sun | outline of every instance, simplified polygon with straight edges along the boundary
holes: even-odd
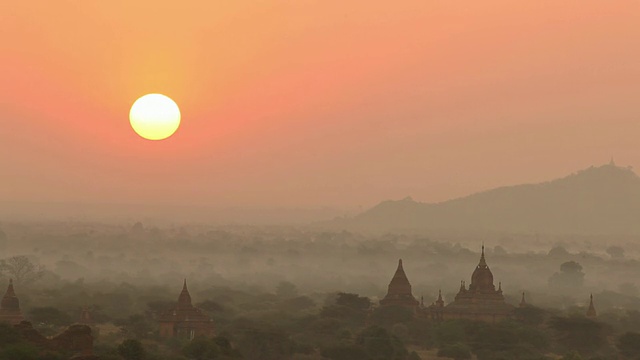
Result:
[[[130,123],[134,131],[143,138],[150,140],[163,140],[173,135],[180,125],[181,117],[180,111],[176,103],[170,98],[161,94],[147,94],[136,100],[132,106],[129,115]]]

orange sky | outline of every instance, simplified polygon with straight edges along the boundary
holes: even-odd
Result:
[[[438,201],[497,186],[550,179],[615,157],[619,164],[640,166],[640,2],[633,0],[605,1],[598,0],[476,1],[427,0],[387,1],[127,1],[22,0],[0,10],[0,185],[0,200],[161,203],[254,206],[369,206],[381,200],[411,196],[420,201]],[[151,143],[138,137],[128,125],[128,109],[136,98],[152,91],[165,94],[176,100],[183,114],[183,125],[170,140]]]

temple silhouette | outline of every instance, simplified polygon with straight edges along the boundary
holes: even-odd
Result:
[[[408,308],[417,316],[431,319],[435,321],[441,321],[455,319],[464,319],[494,322],[513,317],[516,307],[506,302],[503,293],[501,283],[498,283],[498,288],[495,287],[493,275],[486,261],[483,244],[479,262],[471,276],[471,283],[467,286],[465,280],[461,281],[459,290],[453,301],[446,305],[440,290],[438,297],[432,304],[425,306],[423,298],[419,303],[412,293],[411,286],[403,267],[402,260],[399,260],[397,269],[389,285],[387,294],[380,302],[380,306],[400,306]],[[587,316],[596,317],[592,297]],[[519,308],[528,306],[523,292]]]
[[[214,328],[213,321],[201,310],[193,306],[191,297],[187,287],[186,278],[183,284],[183,288],[179,296],[176,306],[162,313],[159,318],[159,332],[161,337],[168,338],[175,337],[192,339],[199,336],[209,337],[214,335]]]

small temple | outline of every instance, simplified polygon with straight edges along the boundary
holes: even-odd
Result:
[[[159,331],[161,337],[168,338],[175,337],[191,339],[202,336],[205,337],[210,337],[214,335],[214,328],[213,321],[201,310],[193,306],[191,297],[187,287],[186,279],[185,278],[182,291],[179,296],[176,306],[162,313],[159,318],[160,327]]]
[[[588,309],[586,313],[586,317],[591,318],[595,318],[597,317],[597,313],[593,302],[593,296],[591,293],[590,298],[590,303]]]
[[[521,301],[519,305],[520,308],[524,308],[528,306],[528,305],[525,299],[525,292],[522,292],[522,296]]]
[[[19,324],[24,318],[19,305],[19,300],[15,293],[12,279],[10,279],[8,287],[5,294],[2,299],[0,303],[0,322],[7,322],[13,325]]]
[[[471,282],[467,288],[464,280],[461,284],[460,289],[453,302],[447,305],[442,311],[444,320],[453,319],[467,319],[494,322],[510,317],[515,307],[507,303],[506,304],[500,282],[497,290],[495,287],[493,275],[486,261],[483,244],[479,262],[471,276]]]
[[[411,285],[403,269],[402,259],[400,259],[398,263],[398,267],[391,281],[388,286],[388,290],[387,294],[380,302],[380,306],[400,306],[407,307],[415,311],[418,307],[419,303],[413,295]]]

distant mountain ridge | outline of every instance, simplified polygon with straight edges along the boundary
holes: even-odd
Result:
[[[640,178],[629,168],[619,167],[612,162],[606,165],[589,168],[559,179],[542,183],[502,187],[439,203],[421,203],[408,198],[396,201],[386,201],[352,218],[337,219],[326,224],[330,227],[351,230],[386,231],[401,230],[482,230],[519,233],[606,234],[640,234]]]

